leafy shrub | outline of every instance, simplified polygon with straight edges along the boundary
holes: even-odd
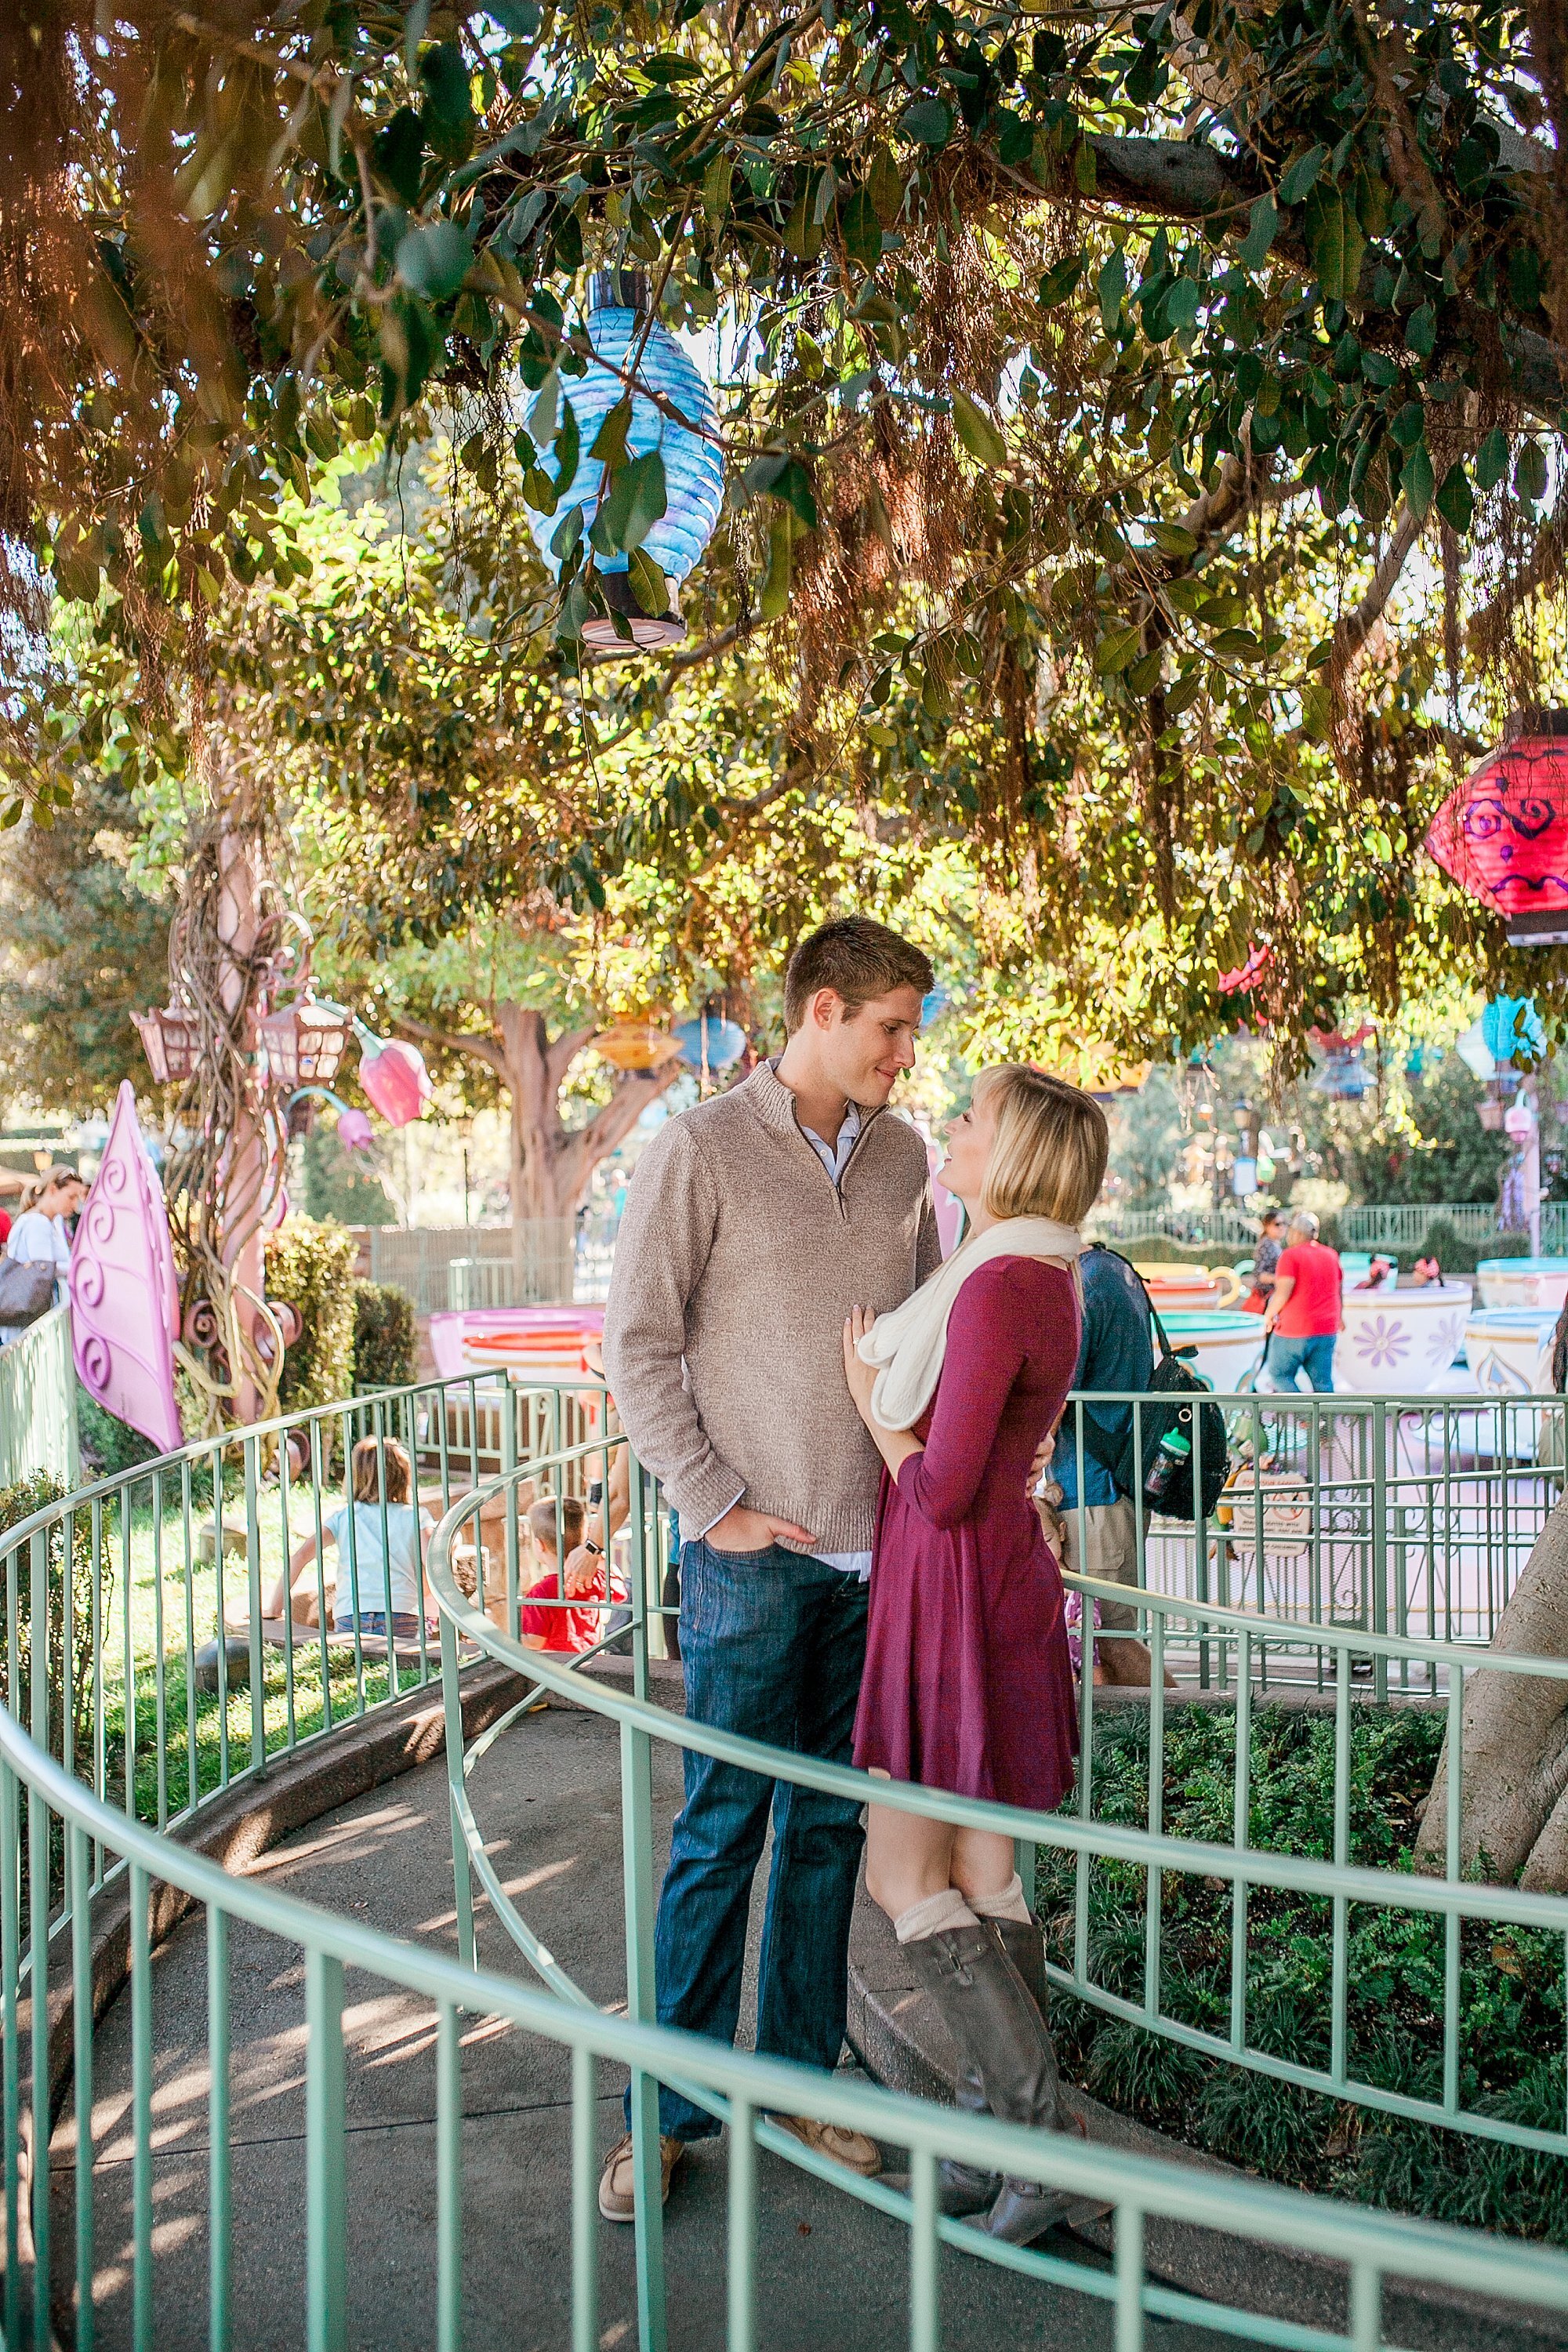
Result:
[[[89,1514],[79,1510],[69,1526],[71,1606],[70,1653],[73,1728],[76,1752],[80,1755],[90,1725],[95,1671],[92,1561]],[[49,1530],[46,1546],[47,1696],[50,1751],[63,1759],[66,1637],[66,1522],[57,1522]],[[0,1643],[0,1703],[13,1709],[25,1728],[31,1725],[35,1617],[33,1544],[27,1541],[16,1551],[17,1619],[13,1630],[17,1687],[14,1704],[10,1680],[13,1643]],[[34,1514],[66,1497],[67,1483],[42,1470],[0,1491],[0,1538]],[[101,1606],[106,1610],[110,1582],[110,1556],[107,1543],[101,1549]]]
[[[355,1241],[343,1227],[293,1216],[266,1240],[266,1281],[268,1298],[293,1306],[301,1318],[300,1335],[286,1351],[279,1408],[289,1413],[347,1398],[353,1386],[355,1312]]]
[[[1517,2234],[1568,2242],[1568,2160],[1349,2105],[1183,2046],[1059,1992],[1051,2017],[1066,2069],[1099,2098],[1191,2145],[1300,2187]],[[1464,1922],[1460,1941],[1460,2103],[1468,2111],[1561,2128],[1565,2007],[1562,1937],[1481,1920]],[[1347,2052],[1351,2076],[1376,2088],[1442,2101],[1446,1930],[1435,1914],[1352,1905],[1347,1918]],[[1331,1904],[1287,1891],[1253,1887],[1246,1904],[1246,2013],[1250,2045],[1280,2059],[1326,2070],[1331,2057]],[[1352,1864],[1410,1871],[1418,1805],[1428,1790],[1444,1730],[1439,1712],[1356,1705],[1352,1720],[1348,1856]],[[1334,1725],[1328,1716],[1265,1706],[1252,1719],[1249,1839],[1255,1848],[1326,1859],[1333,1854]],[[1168,1870],[1163,1876],[1160,2005],[1163,2014],[1223,2038],[1229,2032],[1234,1911],[1230,1883]],[[1229,1844],[1234,1832],[1235,1713],[1190,1708],[1168,1719],[1164,1756],[1163,1826],[1173,1835]],[[1089,1972],[1108,1991],[1142,2005],[1144,1997],[1146,1875],[1139,1865],[1098,1860],[1089,1873]],[[1094,1763],[1095,1816],[1107,1822],[1147,1826],[1150,1756],[1148,1715],[1120,1709],[1096,1718]],[[1075,1859],[1042,1849],[1037,1891],[1055,1959],[1071,1961]]]
[[[357,1280],[353,1286],[353,1392],[363,1394],[378,1388],[399,1387],[412,1383],[416,1372],[416,1332],[414,1303],[407,1294],[396,1286]]]
[[[1522,1234],[1497,1234],[1478,1244],[1462,1240],[1450,1219],[1436,1218],[1429,1223],[1419,1255],[1436,1257],[1444,1273],[1474,1276],[1480,1259],[1528,1255],[1529,1237]]]
[[[157,1448],[141,1433],[101,1406],[79,1381],[78,1387],[79,1430],[83,1453],[96,1467],[98,1475],[117,1476],[157,1457]]]

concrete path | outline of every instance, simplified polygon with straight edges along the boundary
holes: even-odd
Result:
[[[544,2352],[570,2342],[568,2060],[555,2046],[480,2022],[463,2046],[465,2343],[470,2352]],[[434,2018],[422,2000],[351,1971],[347,1990],[351,2343],[373,2352],[426,2352],[435,2340]],[[506,1886],[557,1956],[597,2001],[615,2007],[624,1997],[617,1736],[612,1724],[573,1708],[552,1707],[506,1734],[474,1776],[474,1800]],[[231,1928],[235,2346],[241,2352],[304,2344],[303,1968],[299,1951],[235,1922]],[[821,2352],[840,2346],[890,2352],[906,2342],[908,2238],[903,2230],[764,2152],[760,2158],[759,2326],[765,2352]],[[155,2352],[195,2352],[207,2339],[205,1935],[199,1920],[178,1930],[154,1960]],[[456,1948],[444,1763],[437,1761],[327,1816],[263,1857],[256,1868],[279,1888],[447,1950]],[[1107,2305],[943,2252],[943,2340],[950,2352],[1110,2347],[1114,2333]],[[131,2024],[128,1995],[104,2019],[97,2040],[94,2117],[97,2343],[108,2351],[131,2342]],[[725,2338],[726,2147],[714,2140],[689,2155],[667,2213],[671,2346],[679,2352],[718,2352]],[[602,2347],[636,2342],[632,2231],[602,2228]],[[71,2276],[73,2119],[66,2115],[56,2138],[56,2278]],[[664,1840],[680,1790],[679,1751],[656,1749],[656,1804]],[[485,1963],[521,1975],[521,1958],[486,1911],[479,1934]],[[601,2090],[601,2145],[620,2132],[620,2072],[605,2067]],[[1150,2330],[1168,2352],[1192,2352],[1220,2340],[1178,2326]]]

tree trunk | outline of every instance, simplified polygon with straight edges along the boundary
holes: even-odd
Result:
[[[655,1072],[621,1074],[609,1100],[579,1128],[568,1129],[561,1117],[560,1092],[573,1063],[597,1033],[593,1025],[567,1031],[552,1039],[541,1012],[505,1001],[493,1008],[500,1040],[502,1074],[510,1101],[509,1187],[512,1225],[512,1273],[518,1303],[571,1297],[575,1216],[594,1170],[628,1133],[644,1109],[662,1094],[680,1071],[680,1063],[673,1057]]]
[[[1462,1715],[1462,1759],[1459,1854],[1463,1870],[1479,1869],[1488,1883],[1510,1884],[1522,1870],[1522,1885],[1546,1890],[1568,1891],[1568,1680],[1479,1671],[1468,1675]],[[1568,1658],[1568,1499],[1567,1493],[1554,1506],[1497,1625],[1490,1650],[1536,1657]],[[1424,1813],[1415,1852],[1416,1868],[1436,1875],[1444,1870],[1447,1841],[1447,1748],[1446,1741]]]

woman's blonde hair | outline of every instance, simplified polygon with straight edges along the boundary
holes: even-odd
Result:
[[[46,1172],[38,1176],[24,1189],[20,1203],[25,1212],[36,1207],[44,1195],[54,1187],[85,1182],[79,1170],[63,1163],[56,1163]]]
[[[351,1457],[352,1486],[354,1501],[374,1504],[382,1500],[382,1465],[384,1461],[385,1498],[389,1505],[406,1505],[412,1498],[412,1472],[409,1455],[401,1444],[368,1436],[355,1444]]]
[[[972,1100],[977,1108],[990,1103],[994,1108],[995,1132],[987,1169],[983,1205],[992,1217],[1043,1216],[1070,1226],[1079,1225],[1100,1192],[1109,1157],[1109,1130],[1104,1112],[1091,1096],[1058,1078],[1023,1065],[1002,1065],[984,1069],[975,1080]]]

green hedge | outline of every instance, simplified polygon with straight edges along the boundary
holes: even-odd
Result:
[[[335,1402],[353,1393],[354,1373],[355,1286],[356,1242],[345,1227],[292,1216],[266,1241],[266,1279],[268,1298],[293,1306],[300,1316],[302,1330],[286,1353],[279,1400],[280,1412],[292,1412]]]
[[[1568,2243],[1568,2160],[1349,2105],[1196,2052],[1059,1993],[1051,2011],[1065,2070],[1099,2099],[1188,2144],[1295,2186],[1489,2230]],[[1563,1937],[1481,1919],[1462,1925],[1459,2036],[1460,2100],[1465,2108],[1526,2125],[1561,2129],[1563,2116],[1564,1979]],[[1348,2065],[1364,2083],[1442,2101],[1445,1925],[1436,1915],[1352,1906],[1348,1920]],[[1255,1887],[1247,1901],[1247,2010],[1249,2042],[1279,2058],[1326,2069],[1330,2062],[1331,1907],[1328,1900]],[[1426,1794],[1444,1732],[1441,1712],[1356,1704],[1351,1719],[1350,1863],[1409,1871],[1418,1805]],[[1333,1852],[1334,1725],[1329,1715],[1269,1706],[1253,1717],[1250,1842],[1258,1848],[1330,1859]],[[1229,2033],[1233,1911],[1230,1882],[1168,1871],[1162,1881],[1162,2011],[1221,2037]],[[1167,1834],[1230,1844],[1233,1835],[1235,1713],[1175,1706],[1166,1723],[1163,1822]],[[1089,1970],[1110,1992],[1143,2002],[1146,1873],[1135,1865],[1101,1860],[1090,1866]],[[1108,1822],[1147,1826],[1150,1732],[1147,1713],[1117,1708],[1096,1717],[1095,1816]],[[1053,1960],[1071,1965],[1075,1860],[1044,1851],[1036,1886]]]
[[[359,1395],[379,1388],[405,1386],[415,1380],[416,1366],[416,1323],[413,1302],[407,1293],[395,1286],[359,1280],[353,1285],[353,1392]]]

